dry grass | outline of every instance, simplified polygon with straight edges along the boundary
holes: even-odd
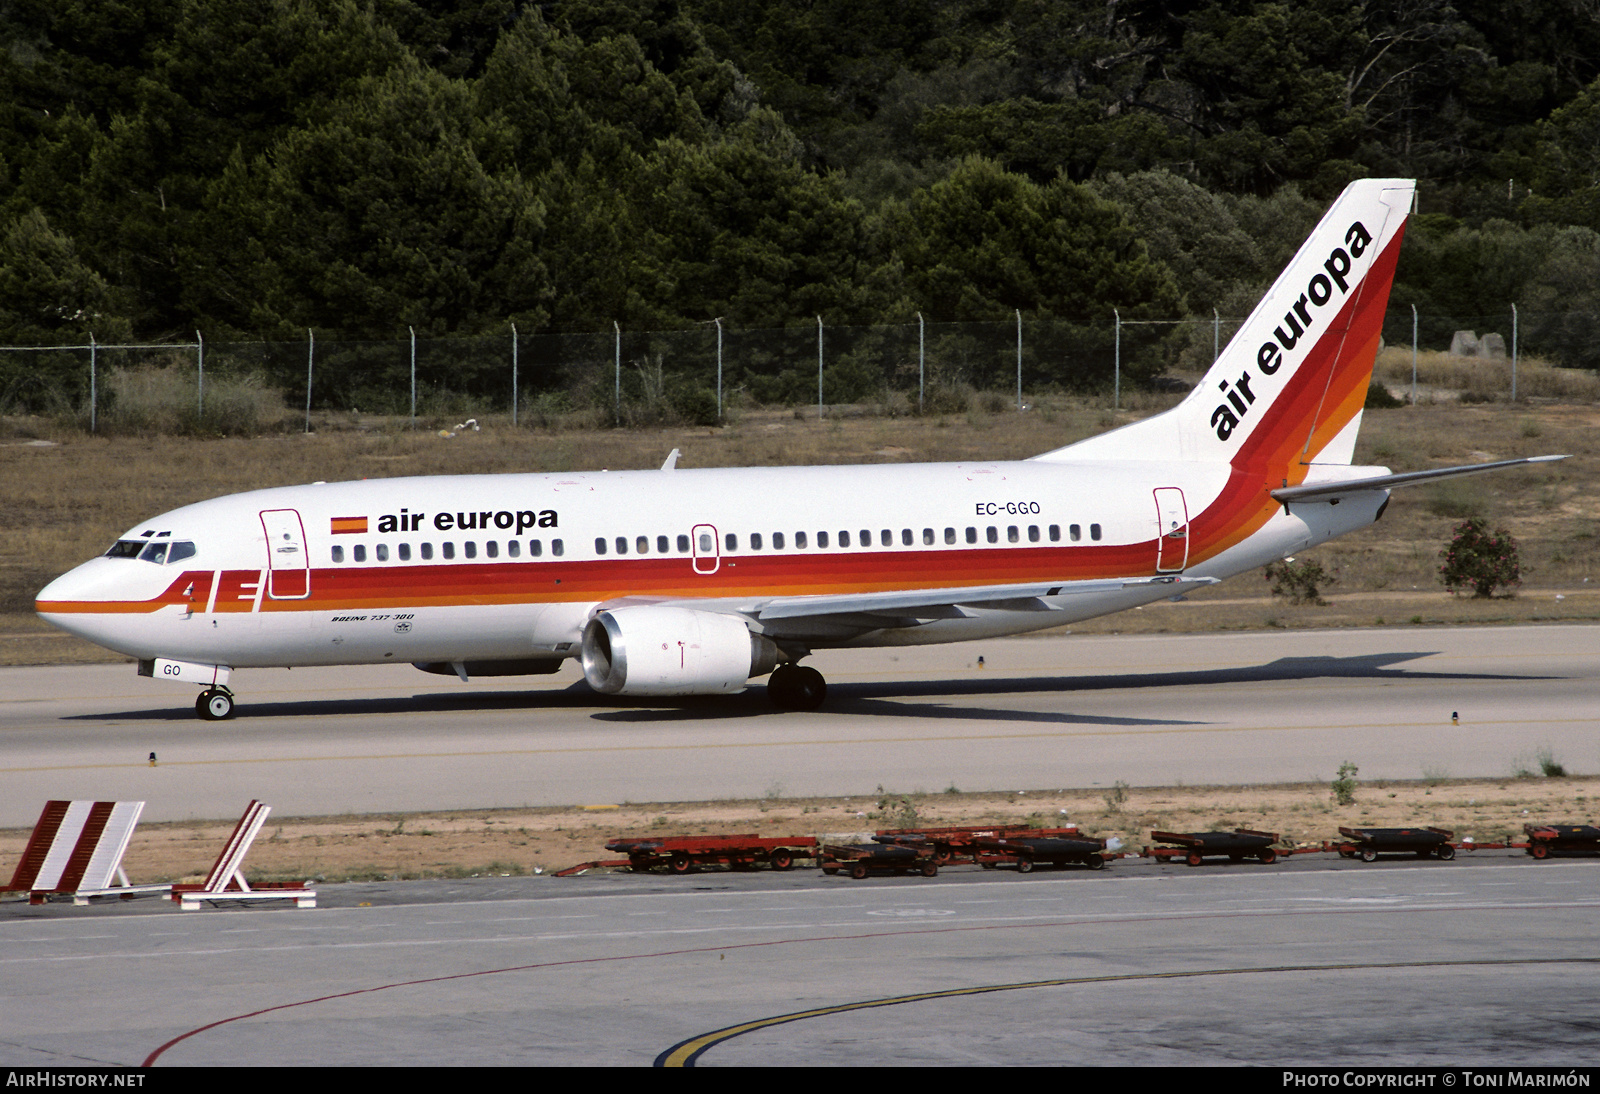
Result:
[[[1495,360],[1459,357],[1440,351],[1422,351],[1416,357],[1416,373],[1419,403],[1436,401],[1477,403],[1509,401],[1512,381],[1510,359]],[[1517,400],[1544,399],[1572,402],[1593,402],[1600,399],[1600,379],[1594,371],[1560,368],[1538,358],[1521,358],[1517,363]],[[1409,347],[1389,346],[1380,355],[1373,375],[1399,399],[1410,401],[1413,356]]]
[[[878,798],[631,804],[598,810],[579,807],[319,818],[273,818],[249,854],[250,874],[254,880],[360,880],[534,873],[614,857],[603,845],[618,836],[717,835],[754,832],[773,837],[812,835],[835,841],[861,838],[891,823],[878,812]],[[991,794],[915,793],[903,796],[925,825],[969,825],[1024,821],[1041,827],[1075,823],[1090,836],[1120,838],[1129,850],[1147,845],[1151,829],[1186,832],[1245,827],[1279,833],[1290,844],[1304,846],[1338,838],[1338,826],[1394,827],[1432,825],[1482,843],[1521,838],[1524,822],[1592,822],[1600,778],[1516,778],[1450,781],[1435,777],[1416,781],[1359,783],[1352,806],[1334,806],[1327,783],[1216,788],[1132,787],[1114,811],[1108,802],[1109,787]],[[126,855],[127,868],[134,882],[199,880],[232,829],[229,821],[141,824]],[[26,829],[0,830],[0,862],[14,862],[26,843]]]

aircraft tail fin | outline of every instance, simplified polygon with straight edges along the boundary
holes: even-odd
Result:
[[[1034,458],[1049,461],[1088,459],[1221,461],[1299,483],[1313,463],[1350,464],[1380,337],[1404,226],[1413,201],[1414,180],[1374,179],[1353,182],[1339,197],[1191,394],[1169,412]]]

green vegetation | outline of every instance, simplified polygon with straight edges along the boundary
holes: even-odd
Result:
[[[1439,552],[1442,563],[1439,570],[1440,581],[1454,594],[1463,588],[1472,588],[1475,597],[1490,598],[1497,588],[1510,588],[1521,583],[1521,567],[1517,542],[1504,528],[1496,528],[1491,532],[1486,521],[1473,517],[1457,525],[1450,543]]]
[[[1263,570],[1265,579],[1272,585],[1272,595],[1287,597],[1295,604],[1308,604],[1323,605],[1327,602],[1320,595],[1320,587],[1337,582],[1337,578],[1331,574],[1317,561],[1302,558],[1281,560],[1267,565]]]
[[[1337,804],[1343,806],[1355,804],[1356,797],[1358,766],[1349,761],[1344,761],[1340,766],[1331,784],[1332,797]]]
[[[504,406],[503,346],[470,340],[508,330],[543,340],[527,393],[610,407],[611,327],[705,337],[663,364],[669,379],[651,405],[632,367],[661,353],[659,345],[629,347],[629,392],[641,421],[707,422],[711,320],[747,339],[729,352],[727,387],[759,402],[805,402],[816,390],[803,342],[764,343],[758,334],[813,325],[927,324],[937,386],[1001,386],[971,332],[931,329],[951,323],[1029,322],[1054,324],[1024,362],[1035,386],[1069,388],[1104,382],[1112,308],[1122,315],[1125,380],[1210,360],[1213,313],[1238,318],[1341,186],[1357,176],[1418,176],[1424,187],[1397,276],[1391,344],[1408,335],[1411,304],[1424,315],[1424,342],[1442,347],[1456,328],[1505,331],[1518,304],[1521,348],[1569,366],[1600,366],[1600,24],[1559,0],[1517,6],[1221,3],[1115,10],[1089,0],[917,0],[892,6],[770,0],[332,1],[164,0],[129,7],[21,0],[0,19],[0,346],[180,341],[199,331],[239,359],[216,364],[288,392],[303,381],[307,355],[270,348],[315,332],[338,347],[318,363],[317,407],[390,411],[408,362],[383,341],[464,339],[417,363],[433,394]],[[860,401],[915,381],[915,341],[878,329],[829,343],[829,401]],[[33,410],[84,403],[88,370],[75,354],[0,354],[0,406]]]

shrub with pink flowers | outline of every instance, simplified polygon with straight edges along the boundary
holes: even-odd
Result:
[[[1470,518],[1456,526],[1452,540],[1441,551],[1440,580],[1453,594],[1470,587],[1475,597],[1490,598],[1497,588],[1509,589],[1521,583],[1520,566],[1517,543],[1505,528],[1496,528],[1491,532],[1486,522],[1479,518]]]

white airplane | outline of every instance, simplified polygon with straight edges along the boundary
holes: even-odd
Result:
[[[266,489],[205,501],[140,522],[101,556],[56,579],[37,595],[36,611],[56,626],[139,660],[140,674],[202,686],[195,708],[203,719],[232,716],[231,668],[409,662],[426,671],[471,676],[544,674],[579,656],[587,683],[603,694],[659,696],[738,693],[759,676],[779,708],[813,710],[825,701],[823,676],[799,662],[814,649],[950,642],[1050,628],[1156,601],[1266,564],[1377,520],[1397,486],[1537,461],[1521,460],[1399,474],[1351,463],[1414,181],[1361,180],[1342,194],[1198,386],[1173,410],[1022,462],[677,470],[674,453],[660,471],[399,478]]]

